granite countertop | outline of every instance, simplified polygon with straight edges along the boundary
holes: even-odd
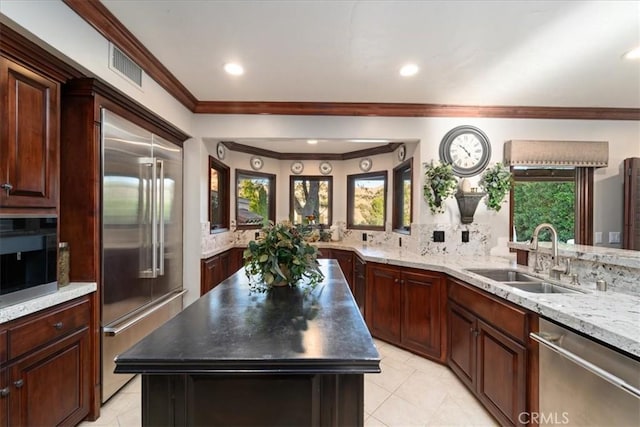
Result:
[[[73,282],[68,285],[57,290],[56,292],[35,298],[0,309],[0,324],[8,322],[53,306],[82,296],[96,291],[98,285],[94,282]]]
[[[321,243],[317,246],[353,251],[366,261],[441,272],[457,278],[477,287],[587,335],[637,357],[640,357],[640,297],[612,291],[602,292],[595,290],[595,283],[585,283],[580,288],[587,293],[541,294],[529,293],[467,271],[471,268],[515,268],[528,274],[546,279],[547,277],[533,272],[524,266],[516,265],[515,260],[494,256],[419,255],[400,248],[391,249],[376,245],[354,245],[344,242]],[[618,253],[622,253],[620,259],[612,264],[640,267],[640,252],[581,246],[568,245],[559,251],[566,256],[573,256],[577,255],[586,260],[597,259],[601,262],[607,262],[611,259],[615,260]],[[519,244],[510,244],[513,248]],[[543,243],[540,249],[545,250]],[[222,248],[215,253],[222,252]],[[234,246],[230,245],[226,250]]]
[[[640,268],[640,251],[629,250],[598,246],[574,245],[558,243],[558,252],[559,256],[575,258],[582,260],[633,268]],[[509,242],[508,246],[513,249],[530,251],[529,242]],[[538,251],[542,253],[552,254],[552,247],[550,242],[539,242]]]
[[[314,290],[305,294],[303,288],[276,288],[270,293],[251,292],[244,271],[237,272],[131,348],[116,357],[116,373],[264,373],[287,374],[311,373],[354,374],[379,372],[380,357],[339,266],[335,260],[321,260],[321,269],[326,277]]]

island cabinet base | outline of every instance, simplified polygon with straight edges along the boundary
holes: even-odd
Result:
[[[206,426],[362,426],[364,421],[364,389],[363,374],[267,375],[216,375],[198,374],[148,375],[142,374],[142,425],[147,426],[173,426],[177,425]]]

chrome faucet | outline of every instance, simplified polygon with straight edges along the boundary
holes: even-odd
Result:
[[[530,248],[533,252],[538,250],[538,236],[540,231],[545,228],[550,231],[552,236],[551,241],[552,247],[553,265],[549,271],[549,277],[555,279],[560,279],[560,273],[567,273],[567,266],[559,266],[558,249],[558,235],[556,230],[551,224],[547,223],[542,223],[537,226],[534,230],[532,238],[530,244]]]

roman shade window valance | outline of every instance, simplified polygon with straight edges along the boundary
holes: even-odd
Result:
[[[563,166],[586,167],[608,167],[608,141],[564,141],[542,140],[511,140],[504,144],[504,160],[507,165],[516,166]]]

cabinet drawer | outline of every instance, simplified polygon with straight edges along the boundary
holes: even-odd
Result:
[[[527,312],[506,302],[474,289],[469,285],[453,279],[448,279],[448,298],[496,327],[521,342],[525,342],[527,338],[528,325],[527,324]]]
[[[55,340],[89,324],[90,313],[88,300],[84,300],[71,306],[67,306],[42,315],[35,315],[33,319],[8,330],[9,359],[15,358],[25,353],[50,341]]]

